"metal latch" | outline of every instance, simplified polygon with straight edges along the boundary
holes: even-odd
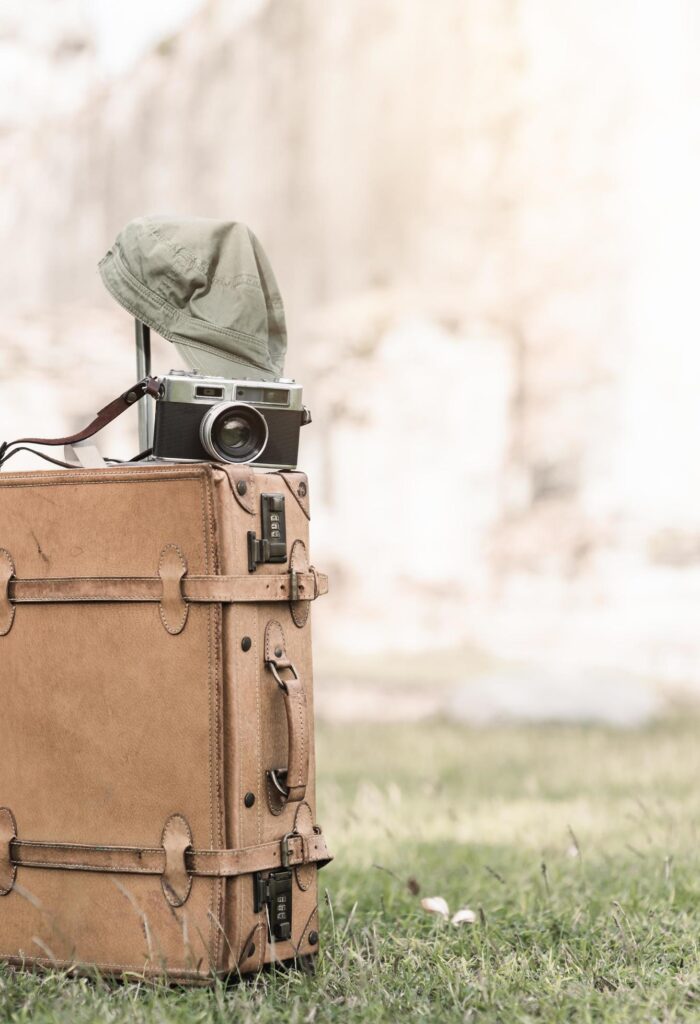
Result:
[[[254,531],[248,531],[247,537],[248,543],[248,572],[254,572],[258,563],[282,563],[287,561],[285,500],[282,494],[261,494],[261,537],[258,539]]]
[[[292,873],[291,869],[271,871],[265,878],[260,872],[253,874],[254,894],[254,911],[257,913],[266,908],[270,938],[277,941],[287,941],[291,939],[292,908]]]

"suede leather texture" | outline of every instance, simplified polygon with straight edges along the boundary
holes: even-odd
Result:
[[[0,475],[0,547],[10,555],[18,581],[90,577],[158,577],[164,578],[164,602],[14,603],[2,621],[12,625],[0,639],[0,805],[12,811],[18,840],[159,848],[169,836],[175,852],[167,855],[169,877],[48,869],[0,864],[0,883],[14,883],[0,899],[0,958],[19,965],[55,965],[122,976],[133,973],[204,983],[214,975],[257,970],[266,962],[317,952],[308,942],[309,931],[318,931],[316,864],[294,868],[292,941],[268,942],[264,910],[254,913],[252,877],[182,877],[178,864],[189,830],[196,850],[236,849],[277,841],[301,822],[306,836],[315,822],[315,776],[310,623],[295,625],[288,601],[183,604],[175,583],[184,558],[188,576],[248,577],[246,531],[260,532],[260,493],[283,493],[286,498],[288,552],[297,539],[308,548],[308,515],[282,474],[209,464],[182,464]],[[267,797],[267,771],[287,766],[289,730],[284,696],[264,660],[264,636],[269,621],[282,623],[287,653],[302,682],[307,713],[305,741],[309,747],[308,778],[303,801],[288,801],[272,814]],[[290,566],[262,564],[255,575],[278,575]],[[235,497],[239,479],[247,480],[246,505]]]

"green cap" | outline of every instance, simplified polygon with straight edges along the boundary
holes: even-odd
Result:
[[[99,265],[103,282],[115,299],[129,312],[174,344],[190,368],[212,375],[269,379],[282,376],[287,343],[283,302],[271,267],[257,237],[244,224],[210,219],[152,216],[135,219],[125,226]]]

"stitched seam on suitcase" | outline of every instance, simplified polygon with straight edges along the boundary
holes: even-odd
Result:
[[[218,673],[213,671],[212,654],[212,634],[214,627],[215,608],[209,605],[207,618],[209,734],[210,814],[210,839],[211,845],[221,844],[221,824],[220,815],[221,803],[216,804],[219,797],[218,776],[220,718],[218,688]],[[211,498],[211,471],[201,476],[202,485],[201,492],[205,549],[205,565],[208,575],[212,570],[212,551],[215,541],[215,510]],[[210,905],[211,920],[210,925],[209,947],[214,961],[212,967],[216,970],[219,961],[221,916],[220,912],[221,894],[221,882],[213,881]]]
[[[257,654],[260,634],[260,609],[258,605],[256,612],[255,650],[256,654],[256,695],[257,737],[258,785],[260,793],[264,792],[265,785],[264,781],[262,751],[262,715],[261,711],[262,695],[261,691],[262,681],[260,666],[260,659]],[[259,803],[257,815],[257,831],[258,843],[262,843],[262,798]]]
[[[23,848],[28,849],[41,849],[54,848],[58,845],[62,849],[97,851],[113,852],[122,853],[126,851],[138,855],[162,854],[164,847],[126,847],[111,845],[100,845],[92,846],[84,844],[74,843],[56,843],[19,839],[18,844]]]
[[[209,972],[199,972],[182,968],[164,972],[161,968],[147,966],[154,961],[145,960],[134,964],[117,964],[113,962],[102,962],[90,960],[83,960],[79,961],[41,957],[21,957],[15,952],[8,953],[0,951],[0,957],[12,963],[25,964],[44,964],[52,966],[57,966],[85,968],[96,967],[103,968],[120,975],[126,971],[141,971],[145,968],[149,975],[161,977],[165,974],[171,978],[183,977],[201,979],[205,979],[211,976]]]
[[[216,765],[218,842],[220,846],[225,846],[225,781],[224,762],[225,752],[223,706],[223,609],[220,605],[215,604],[209,607],[214,619],[215,645],[216,730]],[[219,969],[225,922],[224,915],[226,884],[224,879],[217,879],[213,886],[216,902],[216,921],[211,923],[215,931],[215,970]],[[218,518],[214,487],[214,472],[210,469],[207,478],[207,493],[211,516],[211,535],[214,564],[208,568],[218,574],[221,568],[219,559],[217,526]]]
[[[223,834],[224,818],[222,780],[223,775],[222,768],[223,746],[222,699],[220,683],[220,673],[221,629],[221,607],[213,605],[210,609],[214,635],[214,656],[215,718],[215,775],[217,810],[217,831],[219,846],[225,846]],[[223,921],[223,903],[224,883],[223,879],[216,879],[213,885],[212,901],[215,907],[212,924],[214,939],[214,962],[212,966],[215,971],[219,969],[221,952]]]
[[[84,484],[103,485],[118,484],[149,483],[156,477],[160,479],[169,479],[174,481],[189,480],[197,481],[203,479],[203,475],[193,474],[176,476],[164,474],[155,474],[151,476],[149,470],[149,475],[145,475],[141,478],[126,475],[117,477],[111,476],[103,479],[98,477],[76,478],[69,480],[51,480],[43,481],[39,478],[26,481],[12,482],[0,481],[0,489],[5,488],[11,489],[32,487],[37,485],[48,487],[73,487]]]
[[[300,749],[301,757],[296,785],[301,785],[303,782],[303,770],[306,747],[304,725],[305,725],[304,710],[303,706],[304,702],[303,691],[301,691],[298,696],[296,701],[297,707],[297,714],[299,726],[300,744]]]
[[[102,469],[97,473],[81,470],[57,474],[55,479],[47,479],[47,471],[23,473],[21,479],[11,475],[4,475],[0,483],[1,487],[20,487],[37,484],[44,486],[72,486],[88,482],[92,483],[129,482],[147,482],[155,477],[162,478],[202,480],[207,474],[208,466],[202,471],[195,471],[189,466],[185,469],[168,466],[166,467],[149,467],[146,473],[141,470],[135,471],[121,470],[111,473]]]
[[[23,860],[18,863],[17,867],[57,869],[76,870],[97,873],[118,874],[141,874],[150,875],[156,878],[160,876],[151,869],[129,866],[128,870],[121,866],[112,867],[105,865],[97,866],[65,861],[61,862]]]

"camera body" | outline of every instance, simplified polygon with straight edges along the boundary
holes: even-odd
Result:
[[[302,403],[302,387],[291,380],[254,380],[206,376],[193,371],[172,371],[161,378],[160,393],[156,403],[153,442],[153,458],[180,461],[202,461],[211,460],[240,464],[251,463],[262,468],[295,469],[297,464],[300,427],[310,421],[310,414]]]

